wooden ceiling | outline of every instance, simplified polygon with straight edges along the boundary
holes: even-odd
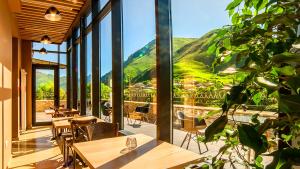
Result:
[[[42,36],[47,35],[51,38],[52,43],[61,43],[64,39],[65,35],[68,31],[71,25],[84,4],[86,0],[21,0],[21,8],[20,12],[16,13],[16,17],[18,21],[19,31],[21,38],[26,40],[39,41],[41,40]],[[62,18],[60,21],[50,21],[45,19],[44,15],[47,9],[52,6],[56,7],[60,11]]]

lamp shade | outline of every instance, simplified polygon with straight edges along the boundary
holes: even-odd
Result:
[[[45,55],[43,54],[47,54],[47,51],[44,47],[40,49],[39,52],[39,53]]]
[[[48,44],[52,43],[51,42],[51,40],[49,36],[48,35],[44,35],[41,39],[41,43]]]
[[[58,9],[52,6],[53,7],[48,8],[45,14],[45,18],[48,20],[53,21],[57,21],[61,20],[62,16],[61,18],[60,11]]]

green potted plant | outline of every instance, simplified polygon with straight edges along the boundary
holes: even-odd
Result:
[[[239,71],[247,72],[247,76],[238,84],[232,87],[226,96],[224,102],[220,111],[209,112],[210,115],[220,113],[220,116],[206,129],[205,134],[204,142],[210,142],[225,138],[225,145],[221,147],[218,154],[210,159],[210,166],[216,168],[222,168],[227,161],[234,166],[234,161],[231,157],[231,152],[235,152],[245,166],[256,168],[290,168],[300,162],[300,153],[299,144],[295,140],[299,137],[300,123],[300,40],[299,35],[300,29],[298,25],[300,24],[300,0],[233,0],[227,7],[233,25],[224,27],[216,32],[214,38],[214,42],[209,47],[208,52],[216,55],[214,62],[214,70],[217,74],[219,67],[233,66]],[[234,127],[229,127],[228,122],[229,116],[233,115],[237,109],[246,109],[247,102],[253,102],[257,104],[265,98],[262,97],[271,97],[276,98],[279,107],[276,107],[278,118],[272,119],[267,118],[263,123],[258,120],[259,114],[253,115],[250,124],[235,124]],[[278,144],[278,150],[271,152],[267,152],[268,148],[275,143],[267,139],[266,132],[270,130],[275,133]],[[253,159],[247,159],[240,153],[245,151],[244,147],[251,149],[254,153]],[[264,167],[261,154],[273,156],[273,161]]]

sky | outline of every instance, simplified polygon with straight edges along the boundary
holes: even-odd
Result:
[[[225,10],[226,7],[232,0],[172,0],[172,32],[174,37],[198,38],[213,29],[222,27],[222,26],[230,24],[228,14]],[[123,33],[124,61],[128,59],[128,57],[136,51],[140,49],[150,42],[155,39],[155,0],[123,0]],[[111,71],[112,67],[111,40],[111,14],[109,14],[101,21],[100,30],[100,41],[101,63],[101,76],[102,76]],[[91,61],[88,59],[87,69],[87,73],[91,75]],[[91,49],[90,36],[87,38],[88,43],[87,49]],[[91,55],[90,51],[86,51],[89,57]],[[108,0],[100,0],[104,2]]]

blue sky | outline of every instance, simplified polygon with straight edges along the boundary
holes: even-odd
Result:
[[[227,5],[232,1],[230,0],[172,0],[172,13],[173,37],[199,38],[200,37],[212,29],[219,28],[230,23],[229,17],[225,9]],[[124,60],[127,60],[128,57],[136,51],[143,47],[155,38],[155,0],[123,0],[123,32]],[[111,15],[109,14],[102,20],[100,28],[100,34],[101,70],[101,76],[112,70],[111,45]],[[91,73],[90,68],[92,62],[88,59],[87,69],[89,74]],[[90,37],[88,37],[87,49],[91,49]],[[88,51],[88,56],[90,55],[90,51]]]

